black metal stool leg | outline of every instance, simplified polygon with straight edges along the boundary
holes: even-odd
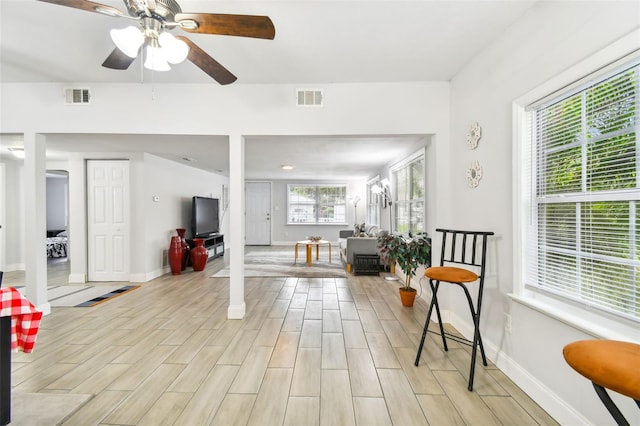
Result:
[[[438,301],[436,297],[434,297],[435,302],[435,306],[441,338],[442,338],[443,346],[444,351],[448,351],[448,347],[447,343],[441,315]],[[439,287],[440,283],[441,282],[437,281],[435,287],[435,291],[430,279],[430,284],[432,288],[434,295],[436,294]]]
[[[596,383],[592,382],[593,385],[596,392],[607,409],[613,417],[616,422],[619,426],[630,426],[626,419],[612,400],[604,388]],[[640,406],[640,402],[638,405]],[[635,402],[638,403],[638,401]]]
[[[414,364],[416,366],[418,366],[421,355],[425,341],[428,331],[428,327],[430,322],[430,318],[435,304],[437,312],[438,311],[437,306],[437,293],[438,285],[436,285],[435,290],[433,284],[430,282],[431,287],[433,295],[432,294],[432,299],[430,304],[425,322],[421,339],[419,346]]]

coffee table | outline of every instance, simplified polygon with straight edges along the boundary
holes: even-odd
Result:
[[[295,253],[294,264],[297,263],[298,255],[298,249],[299,245],[306,245],[306,260],[307,266],[312,266],[312,251],[314,245],[316,248],[316,260],[320,259],[319,258],[319,247],[322,245],[328,245],[329,251],[329,263],[331,263],[331,245],[329,241],[325,240],[311,241],[313,240],[302,240],[296,242],[295,247]]]

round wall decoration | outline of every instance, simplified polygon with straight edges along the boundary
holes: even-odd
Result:
[[[482,177],[482,168],[478,161],[476,160],[471,163],[471,164],[467,170],[466,175],[467,182],[470,188],[474,188],[478,186],[480,181]]]
[[[474,149],[477,148],[482,133],[481,128],[478,122],[474,122],[471,126],[467,135],[467,142],[469,146],[470,149]]]

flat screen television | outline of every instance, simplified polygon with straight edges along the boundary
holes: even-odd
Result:
[[[218,204],[219,200],[215,198],[202,197],[198,196],[192,196],[192,213],[191,230],[194,238],[198,238],[207,237],[213,234],[219,233],[219,209]]]

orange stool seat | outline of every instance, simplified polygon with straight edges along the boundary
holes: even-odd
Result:
[[[598,387],[609,389],[626,396],[634,399],[640,408],[640,366],[640,345],[635,343],[610,340],[584,340],[571,343],[564,347],[563,354],[566,361],[573,369],[591,381],[604,404],[619,424],[628,424],[615,405],[611,406],[613,403],[608,396],[602,396],[607,393]]]
[[[430,267],[425,270],[425,276],[434,280],[455,283],[472,282],[478,280],[478,275],[466,269],[456,267],[444,266],[437,267]]]

